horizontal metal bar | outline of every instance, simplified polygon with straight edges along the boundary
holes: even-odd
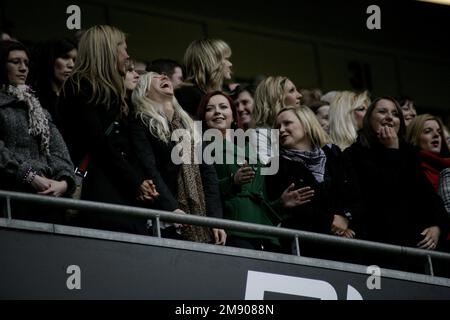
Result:
[[[243,222],[225,219],[208,217],[204,217],[187,214],[179,214],[160,210],[127,206],[89,201],[60,198],[55,198],[46,196],[6,191],[0,191],[0,198],[9,198],[13,200],[30,203],[50,206],[82,210],[102,212],[106,212],[110,214],[115,214],[131,216],[137,216],[150,219],[154,219],[158,216],[161,221],[173,222],[198,225],[259,234],[280,237],[293,238],[297,237],[301,242],[312,242],[324,244],[329,244],[356,249],[367,250],[393,254],[399,254],[428,259],[428,256],[433,259],[444,260],[450,262],[450,254],[388,244],[356,239],[350,239],[329,235],[310,232]]]
[[[46,223],[17,220],[9,220],[0,218],[0,227],[5,227],[10,229],[35,231],[52,233],[61,235],[90,238],[155,246],[202,252],[214,254],[219,254],[271,261],[282,263],[296,264],[319,268],[331,269],[361,274],[368,275],[367,266],[321,259],[276,253],[265,251],[260,251],[231,247],[169,239],[145,236],[112,231],[101,230],[59,225],[54,225]],[[439,277],[432,277],[427,275],[396,270],[381,268],[381,273],[384,278],[390,278],[408,281],[438,285],[450,287],[450,279]]]

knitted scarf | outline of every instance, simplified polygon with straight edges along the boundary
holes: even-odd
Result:
[[[321,183],[324,181],[324,177],[326,160],[326,156],[324,152],[321,148],[317,148],[311,151],[298,150],[294,149],[281,149],[281,156],[286,159],[302,163],[313,175],[317,181],[317,182]]]
[[[194,150],[194,144],[192,141],[191,146],[191,164],[182,163],[178,177],[178,182],[177,199],[179,204],[179,208],[188,214],[191,214],[201,216],[206,216],[206,207],[202,181],[199,165],[194,163],[194,159],[195,155]],[[209,243],[212,239],[210,229],[207,227],[188,225],[187,227],[183,228],[182,235],[185,239],[196,242]],[[184,129],[179,116],[175,111],[171,124],[170,124],[172,132],[177,129]]]
[[[437,192],[439,185],[439,176],[440,172],[446,168],[450,167],[450,158],[442,158],[439,154],[433,153],[435,152],[420,150],[419,154],[421,162],[421,166],[424,170],[424,172],[428,179],[431,183]]]
[[[39,138],[41,151],[48,156],[50,153],[49,149],[50,143],[50,130],[48,120],[39,101],[35,95],[32,89],[27,85],[9,85],[6,89],[6,94],[13,96],[18,100],[23,102],[27,105],[28,109],[28,114],[29,124],[28,133],[33,136]]]

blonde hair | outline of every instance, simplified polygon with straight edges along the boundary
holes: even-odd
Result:
[[[163,142],[168,143],[171,141],[171,133],[169,125],[169,121],[166,117],[163,111],[154,101],[147,97],[147,92],[151,86],[151,82],[154,76],[159,74],[152,71],[141,76],[137,85],[132,94],[132,101],[135,108],[135,116],[140,118],[148,127],[152,135],[162,140]],[[174,96],[173,96],[172,101],[174,112],[178,114],[184,128],[188,130],[192,139],[194,136],[194,123],[190,116],[185,112]]]
[[[436,121],[438,124],[441,131],[442,145],[447,142],[444,135],[444,126],[441,120],[437,117],[433,115],[429,114],[421,114],[423,115],[416,116],[410,123],[407,127],[406,132],[406,141],[415,146],[420,147],[420,138],[426,121]]]
[[[329,118],[329,129],[331,140],[343,150],[348,147],[356,141],[358,133],[358,130],[354,114],[354,110],[364,104],[367,108],[370,104],[370,100],[367,90],[360,94],[349,91],[343,91],[337,93],[330,105]]]
[[[192,83],[196,84],[205,92],[217,90],[221,90],[224,78],[225,67],[223,61],[231,57],[232,52],[230,47],[225,41],[218,39],[202,39],[193,41],[186,50],[184,57],[184,63],[186,67],[186,81]]]
[[[321,148],[332,141],[326,132],[323,129],[312,110],[305,106],[296,107],[288,106],[289,107],[284,107],[277,113],[277,117],[282,113],[288,111],[292,111],[296,116],[304,128],[306,136],[310,139],[312,146],[319,148]],[[275,119],[274,127],[278,126]]]
[[[280,110],[285,107],[284,102],[286,94],[287,77],[279,76],[269,76],[259,83],[256,89],[254,99],[254,109],[252,115],[253,121],[252,121],[255,127],[261,127],[271,126],[277,115]]]
[[[71,77],[71,82],[76,88],[77,92],[80,92],[81,88],[80,82],[84,79],[90,83],[92,90],[92,98],[88,101],[90,103],[110,105],[118,98],[121,105],[121,114],[124,115],[128,114],[128,107],[125,101],[126,93],[124,84],[124,80],[117,67],[118,59],[118,51],[117,46],[125,42],[126,38],[125,34],[115,27],[104,25],[98,25],[92,27],[85,32],[80,40],[78,48],[78,53],[73,73]]]

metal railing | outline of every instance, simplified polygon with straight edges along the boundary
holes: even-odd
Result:
[[[182,214],[152,209],[89,201],[50,197],[31,194],[6,191],[0,191],[0,199],[6,199],[6,214],[8,219],[12,219],[11,204],[12,200],[22,202],[68,209],[92,211],[151,219],[153,222],[153,234],[158,237],[161,237],[161,221],[197,225],[258,234],[262,235],[289,238],[294,240],[296,255],[301,256],[301,247],[300,242],[313,242],[318,244],[342,246],[346,248],[396,255],[401,255],[419,259],[423,259],[426,263],[425,274],[434,275],[433,268],[433,260],[440,260],[450,264],[450,254],[441,252],[425,250],[357,239],[349,239],[335,236],[285,228],[268,226],[219,218],[203,217],[186,214]]]

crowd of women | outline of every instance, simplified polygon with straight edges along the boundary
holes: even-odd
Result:
[[[336,91],[323,95],[303,96],[291,80],[283,76],[268,76],[257,84],[239,84],[231,89],[224,84],[232,79],[231,49],[225,41],[216,39],[195,40],[187,48],[184,59],[185,81],[173,83],[173,72],[164,71],[154,63],[147,73],[137,72],[128,54],[125,34],[115,27],[99,25],[85,31],[77,44],[67,40],[51,41],[39,47],[36,54],[14,39],[0,42],[0,189],[71,198],[81,188],[80,199],[166,210],[181,214],[200,215],[329,234],[341,237],[369,240],[433,250],[448,250],[448,226],[450,210],[450,156],[445,126],[438,117],[428,114],[417,115],[411,99],[399,101],[391,97],[370,98],[369,92]],[[277,252],[291,252],[291,242],[273,236],[165,222],[162,233],[163,237]],[[17,203],[12,207],[16,218],[71,224],[86,227],[152,235],[149,222],[141,218],[90,212],[63,214],[54,209],[32,207]],[[224,157],[231,156],[235,160],[210,164],[194,162],[195,149],[209,147],[193,121],[202,121],[202,130],[215,129]],[[173,150],[177,147],[172,135],[180,129],[190,132],[190,161],[179,164],[172,161]],[[250,134],[243,146],[235,141],[230,129],[239,129]],[[262,170],[274,161],[280,165],[274,175],[263,175]],[[273,141],[270,129],[278,129],[280,139]],[[279,143],[279,153],[270,146]]]

